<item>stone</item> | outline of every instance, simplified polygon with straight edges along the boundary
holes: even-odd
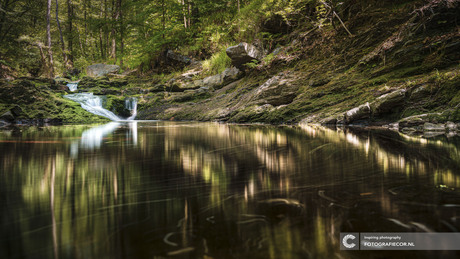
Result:
[[[348,124],[355,121],[363,119],[367,119],[370,117],[370,113],[371,109],[369,103],[368,103],[361,105],[348,111],[344,114],[345,118],[345,122]]]
[[[191,81],[177,80],[173,79],[168,82],[167,90],[174,92],[179,92],[187,90],[193,90],[202,88],[211,89],[219,89],[228,84],[235,81],[240,78],[242,74],[240,70],[234,67],[232,67],[224,70],[222,73],[207,77],[203,79]]]
[[[425,132],[426,131],[445,131],[446,129],[445,125],[444,124],[440,124],[428,123],[429,122],[425,123],[423,128]]]
[[[387,94],[385,94],[379,97],[373,102],[370,105],[372,112],[374,115],[378,115],[388,113],[390,112],[395,108],[402,106],[404,103],[405,96],[406,90],[404,89],[400,89]]]
[[[118,65],[109,65],[98,63],[100,64],[97,64],[91,65],[86,68],[87,75],[90,77],[101,77],[106,75],[110,73],[113,74],[115,74],[119,72],[120,68]]]
[[[191,58],[181,55],[176,53],[171,50],[167,50],[166,54],[166,58],[174,63],[180,63],[184,65],[187,65],[192,63],[192,62]]]
[[[337,124],[337,120],[338,121],[336,116],[331,116],[333,117],[328,117],[323,119],[320,121],[321,125],[333,125]]]
[[[220,89],[223,86],[239,79],[242,73],[241,73],[239,69],[235,67],[231,67],[224,70],[222,73],[208,77],[204,78],[202,81],[203,85],[201,86],[206,87],[212,87],[216,89]]]
[[[388,126],[388,128],[392,130],[397,130],[398,132],[399,128],[399,123],[397,122],[393,123],[390,123]]]
[[[431,95],[431,90],[429,86],[425,85],[422,85],[412,90],[409,100],[412,101],[419,101]]]
[[[277,106],[291,103],[297,95],[297,88],[291,84],[291,79],[287,79],[280,74],[269,79],[255,90],[255,93],[252,99],[259,105],[265,104],[269,104],[273,106]]]
[[[15,118],[11,111],[7,111],[1,115],[0,118],[0,119],[5,121],[8,122],[13,122]]]
[[[232,61],[232,65],[239,69],[243,70],[246,68],[244,64],[251,62],[254,60],[261,61],[263,57],[263,52],[259,50],[253,45],[243,42],[235,46],[232,46],[226,49],[226,52]]]
[[[64,77],[70,79],[71,79],[72,76],[79,76],[81,72],[81,70],[77,68],[72,68],[64,72]]]
[[[447,130],[451,132],[453,131],[457,131],[458,128],[457,124],[454,123],[450,121],[448,121],[445,126]]]

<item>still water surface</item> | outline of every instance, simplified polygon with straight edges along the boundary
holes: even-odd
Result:
[[[311,258],[378,258],[415,256],[419,258],[457,258],[460,254],[454,251],[410,252],[339,251],[339,232],[456,232],[460,230],[460,136],[424,138],[405,136],[393,131],[354,129],[339,130],[316,127],[278,127],[258,125],[231,125],[210,123],[143,122],[96,125],[41,127],[28,127],[0,131],[0,258]]]

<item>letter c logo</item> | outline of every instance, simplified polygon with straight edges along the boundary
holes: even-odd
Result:
[[[350,249],[356,246],[356,244],[352,243],[351,244],[349,243],[348,242],[349,239],[354,240],[356,237],[353,235],[349,234],[345,236],[344,235],[342,242],[343,246],[349,249]]]

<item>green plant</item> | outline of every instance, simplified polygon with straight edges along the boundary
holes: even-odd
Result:
[[[259,62],[258,60],[253,59],[252,61],[245,64],[244,65],[250,69],[253,69],[257,67]]]
[[[203,62],[203,67],[205,76],[206,75],[211,75],[220,73],[230,66],[231,64],[231,59],[227,56],[226,52],[226,48],[222,48],[220,51],[214,54],[208,59]]]

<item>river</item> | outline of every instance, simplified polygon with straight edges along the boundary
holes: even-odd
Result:
[[[456,232],[460,230],[460,136],[411,137],[387,130],[347,129],[333,129],[311,126],[232,125],[215,123],[132,121],[128,122],[113,122],[103,125],[76,125],[41,127],[22,127],[0,131],[0,258],[161,258],[168,257],[191,258],[381,258],[385,257],[456,258],[460,255],[457,251],[340,251],[339,232]]]

